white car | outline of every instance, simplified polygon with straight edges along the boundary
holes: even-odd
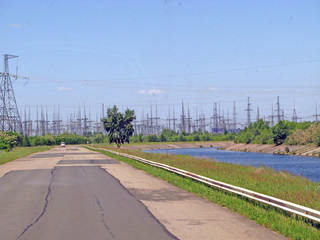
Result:
[[[61,147],[65,147],[65,143],[63,141],[61,144]]]

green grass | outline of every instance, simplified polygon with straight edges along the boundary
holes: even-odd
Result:
[[[128,151],[120,150],[123,152],[166,164],[180,168],[221,181],[280,198],[319,210],[320,208],[320,193],[319,189],[320,183],[313,183],[305,179],[281,172],[276,172],[271,169],[257,168],[226,163],[222,163],[214,162],[202,159],[198,159],[188,156],[144,153],[137,151]],[[128,163],[135,167],[167,181],[172,184],[227,208],[242,215],[291,239],[320,239],[320,224],[305,219],[275,208],[240,196],[207,186],[203,184],[157,168],[129,159],[102,151],[99,151],[114,158]]]
[[[34,153],[45,151],[52,149],[55,146],[40,146],[36,147],[17,147],[13,149],[13,150],[9,152],[0,150],[0,164],[5,164],[3,163],[9,162],[14,160],[31,154]]]

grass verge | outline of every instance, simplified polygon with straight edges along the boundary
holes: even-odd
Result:
[[[9,152],[5,151],[1,151],[0,154],[0,164],[5,164],[3,163],[9,162],[14,160],[31,154],[34,153],[45,151],[52,149],[55,146],[39,146],[35,147],[17,147],[13,149],[13,150]]]
[[[158,168],[154,167],[126,158],[98,150],[100,152],[116,159],[127,163],[150,174],[160,178],[176,186],[186,190],[210,201],[216,203],[233,211],[243,215],[252,220],[285,236],[295,240],[306,239],[314,240],[315,239],[320,239],[320,224],[305,219],[267,205],[230,193],[218,189],[212,188],[204,184],[198,182]],[[147,159],[155,161],[154,158],[162,160],[156,161],[190,171],[190,167],[195,173],[207,176],[211,174],[213,168],[205,164],[222,164],[200,159],[196,159],[189,156],[177,156],[158,154],[148,154],[149,158],[139,151],[134,154],[131,150],[130,154],[134,155],[138,155]],[[223,171],[221,167],[218,171],[223,172],[219,175],[233,175],[230,171],[235,169],[227,163],[221,163],[226,165],[227,172]],[[252,183],[252,176],[247,173],[242,178]],[[203,174],[196,169],[195,166],[203,170],[207,170],[207,174]],[[278,178],[286,178],[276,171],[275,175],[279,174]],[[251,168],[246,166],[234,165],[239,168]],[[271,181],[278,177],[272,176]],[[318,204],[319,198],[314,199]],[[317,190],[315,194],[320,194]],[[269,168],[265,171],[271,171]],[[295,179],[298,177],[291,176]],[[304,182],[306,180],[300,179]]]

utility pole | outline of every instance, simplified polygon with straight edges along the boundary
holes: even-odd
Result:
[[[318,117],[320,117],[320,113],[319,115],[317,109],[317,105],[316,103],[315,111],[315,115],[312,116],[315,117],[315,122],[318,122]]]
[[[270,120],[270,127],[273,127],[274,125],[274,115],[273,104],[273,102],[271,106],[272,108],[271,115],[269,116]]]
[[[215,131],[217,135],[219,131],[218,129],[219,127],[219,122],[217,108],[217,103],[215,103],[214,113],[214,117]]]
[[[46,133],[50,133],[49,128],[49,123],[50,121],[48,119],[48,115],[47,106],[46,108],[46,119],[45,123],[46,127]]]
[[[36,136],[39,136],[40,135],[39,130],[39,125],[38,112],[38,106],[37,108],[37,114],[36,127]]]
[[[237,132],[236,131],[236,109],[235,100],[233,103],[233,133]]]
[[[230,130],[230,121],[229,114],[229,110],[227,110],[227,116],[226,123],[227,121],[226,126],[227,126],[226,129],[228,133]]]
[[[170,118],[166,119],[169,123],[169,129],[174,131],[175,133],[175,120],[177,120],[174,116],[175,115],[174,111],[174,107],[173,109],[173,118],[170,117],[170,106],[169,108],[169,117]],[[173,123],[173,128],[171,128],[171,120]]]
[[[277,104],[277,109],[275,110],[277,113],[277,120],[278,122],[281,121],[281,117],[280,112],[281,111],[280,108],[279,95],[277,98],[277,102],[276,106]]]
[[[188,104],[188,116],[187,120],[188,124],[188,133],[191,133],[191,120],[189,106]]]
[[[155,134],[158,135],[158,120],[161,118],[157,117],[157,104],[156,107],[156,117],[153,117],[152,112],[152,104],[150,110],[151,112],[151,116],[152,117],[148,118],[151,122],[150,121],[151,125],[150,123],[151,127],[151,134]],[[155,129],[157,131],[154,131],[153,121],[155,120],[156,124]]]
[[[30,105],[29,107],[28,121],[29,123],[29,131],[30,131],[28,136],[33,136],[33,126],[30,114]]]
[[[11,131],[18,132],[23,134],[22,124],[19,113],[11,80],[11,76],[15,77],[17,80],[18,76],[9,74],[9,59],[15,58],[19,57],[14,55],[4,54],[4,72],[0,74],[1,78],[0,89],[0,131],[6,132]]]
[[[181,122],[181,132],[184,131],[186,131],[185,123],[185,119],[184,104],[182,100],[182,107]]]
[[[173,120],[172,118],[173,122],[173,131],[176,132],[176,122],[174,122],[178,119],[175,118],[175,110],[173,106]]]
[[[23,123],[24,127],[24,131],[23,131],[25,135],[28,135],[28,124],[27,126],[28,123],[26,113],[26,108],[25,106],[24,113],[24,119]]]
[[[251,104],[249,98],[248,96],[248,100],[247,109],[244,110],[247,111],[247,126],[249,126],[251,122],[251,111],[253,111],[250,107]]]
[[[198,111],[196,107],[196,121],[195,119],[196,125],[196,130],[198,133],[199,129],[199,120]]]
[[[256,121],[258,122],[260,118],[259,111],[259,105],[257,108],[257,117]]]
[[[292,119],[292,122],[297,122],[297,120],[298,118],[296,113],[296,109],[294,108]]]

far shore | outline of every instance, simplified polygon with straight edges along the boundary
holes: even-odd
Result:
[[[254,152],[265,153],[282,154],[286,154],[302,156],[315,156],[319,157],[320,151],[320,147],[313,145],[284,145],[284,144],[276,146],[277,145],[263,144],[248,144],[228,142],[189,142],[187,143],[180,142],[176,143],[162,143],[156,144],[134,145],[127,145],[125,144],[120,147],[128,150],[148,150],[165,149],[169,149],[188,148],[215,147],[219,148],[223,150],[233,151]]]

